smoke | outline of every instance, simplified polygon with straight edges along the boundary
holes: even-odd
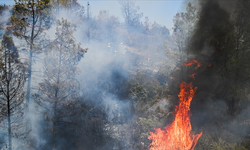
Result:
[[[168,39],[169,33],[167,28],[154,23],[147,31],[143,29],[142,24],[138,28],[129,26],[119,22],[118,18],[109,14],[105,16],[91,17],[88,21],[86,16],[77,15],[74,11],[79,12],[77,7],[73,7],[69,9],[59,9],[54,11],[54,20],[64,18],[76,25],[76,30],[74,33],[76,43],[80,42],[82,48],[90,48],[81,60],[78,65],[80,72],[77,76],[80,86],[79,94],[77,100],[80,113],[72,117],[73,123],[62,126],[69,131],[67,134],[59,134],[56,140],[57,145],[57,149],[74,149],[78,148],[90,150],[101,149],[106,150],[118,148],[122,149],[133,149],[136,145],[143,144],[134,140],[134,134],[144,128],[136,129],[137,117],[143,117],[142,113],[133,109],[136,104],[135,99],[130,94],[131,83],[138,72],[143,74],[140,84],[148,85],[152,82],[161,82],[154,85],[167,87],[166,83],[169,79],[167,75],[163,76],[159,73],[164,66],[161,65],[167,60],[164,49],[164,40]],[[223,84],[219,78],[218,67],[223,59],[222,52],[215,53],[217,40],[223,40],[227,36],[231,26],[231,16],[230,11],[234,3],[228,3],[212,1],[201,1],[200,21],[197,26],[189,48],[191,53],[190,57],[201,61],[203,67],[196,71],[188,67],[186,76],[193,72],[198,73],[194,83],[198,88],[196,94],[195,103],[190,110],[194,113],[192,119],[198,129],[200,127],[215,125],[206,124],[212,120],[220,120],[222,116],[218,115],[227,113],[227,103],[222,98],[218,100],[213,99],[219,86]],[[29,116],[32,127],[26,145],[21,145],[22,141],[17,139],[14,143],[14,147],[18,149],[27,149],[27,147],[38,149],[51,149],[52,145],[52,134],[51,129],[48,129],[49,125],[41,114],[41,108],[38,108],[35,103],[30,103],[30,109]],[[36,61],[33,67],[35,72],[32,75],[32,80],[33,94],[37,92],[37,86],[42,80],[44,76],[42,73],[44,54],[38,54],[34,57]],[[160,111],[173,108],[174,99],[162,99],[160,95],[157,101],[152,104],[141,106],[142,110],[148,109],[145,114],[153,113],[156,109]],[[169,92],[177,97],[179,90],[179,82],[184,80],[175,77],[180,76],[181,69],[172,71],[174,78],[169,88]],[[55,37],[56,25],[53,25],[42,37],[51,42]],[[160,87],[146,87],[151,88],[153,92],[148,90],[149,100],[154,98],[154,89],[161,89]],[[15,40],[16,45],[23,45],[24,41]],[[212,68],[206,67],[206,63],[212,63]],[[218,111],[213,111],[214,107],[218,107]],[[209,42],[210,38],[217,39]],[[189,77],[184,79],[190,81]],[[174,66],[172,61],[170,66]],[[106,19],[98,19],[103,17]],[[90,32],[89,36],[86,32]],[[157,81],[153,80],[157,77]]]
[[[61,134],[57,139],[57,149],[75,149],[77,147],[88,149],[112,149],[116,147],[122,147],[126,149],[132,149],[133,145],[133,133],[135,129],[134,110],[132,110],[133,100],[129,94],[130,83],[129,79],[133,76],[136,71],[144,73],[149,76],[158,72],[161,64],[165,60],[164,41],[169,32],[165,27],[155,25],[153,35],[144,36],[143,31],[134,29],[134,27],[124,26],[120,23],[116,17],[110,16],[104,20],[99,20],[95,17],[90,18],[89,23],[86,17],[81,18],[73,13],[68,13],[72,10],[64,9],[58,13],[54,13],[55,20],[63,18],[76,25],[76,30],[74,33],[76,43],[80,42],[82,48],[88,48],[89,50],[81,60],[78,65],[80,72],[77,76],[80,86],[79,96],[78,100],[82,112],[72,117],[79,130],[75,131],[70,124],[65,124],[65,129],[69,130],[70,134],[66,135]],[[40,114],[41,108],[36,107],[36,103],[31,103],[29,116],[32,130],[28,138],[29,142],[26,146],[38,149],[50,149],[52,144],[52,139],[51,130],[46,128],[49,126],[44,120],[45,118]],[[35,57],[36,63],[33,65],[34,71],[40,71],[32,74],[32,81],[33,93],[37,92],[37,86],[44,76],[42,73],[44,54],[37,54]],[[55,36],[56,25],[53,26],[43,34],[47,41],[52,41]],[[162,109],[162,105],[168,105],[164,102],[160,102],[156,104]],[[90,30],[90,38],[85,34]],[[18,44],[23,44],[22,41],[17,41]],[[22,145],[18,148],[22,149]],[[88,23],[91,26],[88,28]]]
[[[246,69],[239,69],[240,65],[236,66],[232,60],[236,51],[235,48],[235,14],[236,6],[241,1],[235,0],[226,1],[206,0],[199,0],[199,18],[194,30],[194,34],[190,39],[188,46],[185,50],[188,54],[188,60],[195,59],[201,62],[201,67],[196,70],[194,65],[186,67],[184,64],[179,64],[180,68],[175,69],[170,75],[174,78],[171,82],[168,94],[172,95],[176,95],[174,99],[171,99],[171,106],[175,106],[178,101],[177,97],[179,89],[178,85],[183,81],[189,82],[193,82],[193,85],[197,87],[196,95],[193,100],[191,106],[191,114],[192,112],[191,122],[193,127],[197,133],[202,130],[204,133],[197,146],[199,150],[199,143],[207,145],[215,143],[220,143],[223,148],[222,140],[231,143],[240,143],[243,138],[248,136],[248,126],[246,122],[249,118],[248,114],[249,110],[249,104],[246,99],[247,93],[243,92],[248,86],[247,82],[243,82],[239,79],[245,79]],[[195,80],[189,77],[188,76],[196,72]],[[171,108],[173,111],[174,107]]]
[[[8,29],[8,25],[10,25],[6,23],[9,23],[9,20],[12,14],[12,8],[14,7],[10,6],[1,6],[2,8],[1,7],[2,11],[1,9],[2,12],[0,12],[1,13],[0,18],[1,18],[0,25],[1,26],[0,31],[0,36],[2,40],[4,34]]]

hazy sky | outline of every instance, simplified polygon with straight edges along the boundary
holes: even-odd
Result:
[[[185,9],[185,7],[184,0],[137,0],[136,3],[140,8],[141,9],[137,12],[142,12],[143,16],[142,21],[144,22],[145,15],[149,17],[149,21],[153,23],[155,20],[158,24],[162,25],[164,25],[168,28],[171,29],[173,25],[173,20],[172,22],[173,17],[176,13]],[[124,19],[122,16],[121,12],[120,5],[117,0],[90,0],[91,11],[93,15],[94,15],[98,14],[101,9],[104,9],[109,10],[110,15],[112,15],[116,16],[121,20],[119,21],[124,21]],[[86,0],[78,0],[82,5],[86,6],[87,2]]]
[[[185,0],[137,0],[136,3],[140,8],[139,12],[143,12],[143,17],[141,21],[144,22],[145,15],[149,17],[149,21],[153,23],[155,20],[158,24],[166,26],[169,29],[171,29],[173,25],[173,20],[172,22],[173,17],[177,12],[184,11],[186,6]],[[121,13],[120,6],[120,5],[117,0],[89,0],[92,16],[97,16],[100,10],[103,9],[109,10],[109,14],[117,17],[121,20],[119,21],[124,21],[124,20]],[[14,4],[14,0],[0,0],[0,4]],[[84,6],[86,6],[88,0],[78,0],[78,2],[82,4]]]

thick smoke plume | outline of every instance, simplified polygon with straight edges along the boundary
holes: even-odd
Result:
[[[171,95],[178,95],[178,84],[183,81],[189,82],[193,82],[193,85],[197,87],[196,95],[193,100],[191,107],[192,116],[191,119],[192,125],[198,132],[202,130],[204,133],[196,148],[199,149],[201,144],[206,145],[217,143],[221,143],[217,145],[223,146],[222,141],[225,141],[231,143],[241,143],[243,138],[247,137],[249,131],[245,120],[249,120],[249,103],[247,100],[247,94],[244,90],[250,85],[244,81],[248,80],[246,68],[239,60],[244,59],[244,56],[249,54],[242,49],[238,49],[236,44],[237,34],[234,27],[237,26],[237,7],[247,1],[233,0],[228,1],[206,0],[201,0],[199,3],[199,18],[192,35],[185,50],[187,53],[187,59],[190,60],[194,59],[201,62],[201,67],[196,70],[195,65],[191,66],[185,66],[184,63],[179,65],[182,67],[172,72],[172,76],[180,76],[171,82],[169,93]],[[176,105],[178,101],[177,96],[175,96],[175,100],[172,101],[173,105],[172,106]],[[190,75],[195,73],[195,79],[191,78]]]

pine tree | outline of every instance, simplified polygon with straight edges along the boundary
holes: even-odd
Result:
[[[26,80],[27,74],[27,70],[25,66],[19,59],[19,55],[17,49],[14,44],[11,36],[4,35],[3,39],[1,44],[2,44],[1,50],[2,56],[1,55],[2,60],[0,70],[0,111],[0,116],[3,120],[7,119],[8,133],[8,149],[11,150],[12,148],[12,136],[14,135],[18,137],[20,128],[23,124],[22,122],[26,106],[25,99],[25,93],[23,92],[23,88]]]
[[[50,127],[52,134],[52,141],[53,149],[57,148],[56,147],[56,140],[57,134],[66,132],[63,126],[68,122],[70,122],[71,115],[76,105],[76,100],[80,86],[78,81],[75,77],[79,70],[76,66],[77,64],[84,55],[88,49],[82,49],[79,44],[75,44],[75,39],[73,35],[75,28],[71,23],[66,20],[62,19],[62,21],[58,20],[58,24],[56,30],[55,36],[55,40],[49,45],[46,52],[46,56],[44,60],[44,66],[45,70],[44,73],[45,77],[39,85],[39,93],[35,94],[34,98],[38,106],[42,107],[44,111],[43,113],[46,120],[50,123]]]
[[[13,14],[11,18],[12,23],[13,33],[17,38],[24,39],[29,47],[29,71],[28,75],[27,94],[27,104],[29,109],[30,94],[31,86],[31,80],[32,70],[33,58],[34,54],[39,54],[42,50],[42,46],[41,44],[42,40],[38,37],[42,35],[43,31],[48,29],[50,27],[51,21],[50,23],[51,18],[50,11],[51,6],[50,4],[50,0],[15,0],[15,4],[13,10],[14,10]]]

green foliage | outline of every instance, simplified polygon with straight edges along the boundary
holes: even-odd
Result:
[[[32,63],[33,65],[33,54],[38,54],[42,52],[43,43],[45,39],[41,39],[41,35],[44,34],[43,30],[44,31],[50,28],[51,22],[50,24],[51,18],[51,9],[50,0],[15,0],[15,4],[13,8],[13,13],[11,17],[12,29],[12,34],[18,38],[20,39],[24,39],[26,43],[29,48],[29,66],[27,90],[27,104],[29,107],[29,101],[31,89]]]
[[[51,1],[54,6],[58,6],[59,7],[60,6],[69,7],[77,3],[77,0],[51,0]]]
[[[150,133],[149,132],[153,131],[153,130],[156,126],[158,123],[157,121],[150,117],[146,117],[146,118],[139,117],[137,122],[136,123],[136,132],[135,137],[137,137],[138,143],[136,143],[136,147],[139,149],[144,149],[148,147],[150,143],[150,140],[148,140],[148,137]]]
[[[170,37],[169,39],[165,40],[165,47],[166,53],[169,58],[169,60],[174,61],[174,62],[175,63],[171,62],[175,65],[185,60],[186,57],[190,57],[187,55],[189,54],[188,47],[190,43],[190,39],[193,35],[196,24],[198,20],[198,16],[197,11],[195,6],[193,6],[190,2],[187,4],[186,11],[188,12],[184,13],[185,12],[178,13],[174,16],[173,23],[174,21],[173,33]]]
[[[13,30],[13,34],[17,37],[21,39],[25,39],[28,43],[32,43],[33,45],[34,40],[41,34],[50,27],[51,23],[50,24],[51,18],[51,9],[50,0],[15,0],[15,4],[13,8],[13,14],[11,17],[12,26]],[[38,47],[37,46],[35,50],[37,50],[42,49]]]
[[[141,135],[140,138],[143,139],[147,139],[149,135],[149,131],[152,131],[153,130],[155,126],[155,122],[151,119],[143,118],[140,117],[138,122],[137,123],[138,126],[141,131]]]
[[[133,86],[132,84],[132,87],[129,92],[131,93],[131,97],[136,100],[145,100],[147,98],[147,94],[145,90],[142,85],[136,84],[136,82]]]

